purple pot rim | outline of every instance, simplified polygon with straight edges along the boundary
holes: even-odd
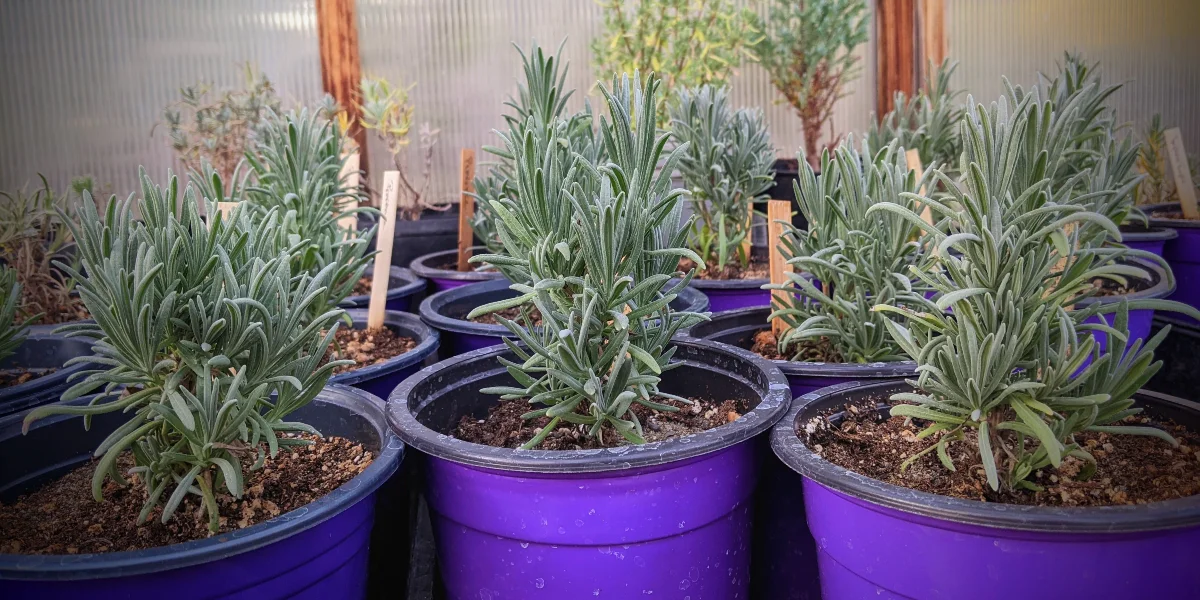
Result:
[[[1129,294],[1106,296],[1095,296],[1076,301],[1074,305],[1086,307],[1097,304],[1102,305],[1117,304],[1124,300],[1161,299],[1170,295],[1175,289],[1175,281],[1169,277],[1165,269],[1157,263],[1137,258],[1127,257],[1123,261],[1135,263],[1157,277],[1157,282],[1150,288]]]
[[[1169,241],[1178,237],[1178,231],[1170,227],[1151,225],[1143,231],[1121,231],[1122,243],[1137,242]],[[1120,227],[1127,227],[1127,224]]]
[[[834,377],[848,379],[893,379],[911,375],[916,377],[916,363],[912,361],[898,361],[863,363],[833,363],[793,361],[777,359],[767,359],[789,377]],[[743,328],[738,323],[739,319],[747,318],[760,322],[763,329],[768,328],[767,319],[772,309],[766,305],[733,309],[712,314],[707,322],[698,323],[681,332],[677,337],[691,339],[704,339],[731,330]],[[696,335],[697,330],[705,332],[700,336]]]
[[[454,383],[466,386],[506,370],[495,358],[510,352],[506,346],[494,346],[465,353],[428,367],[411,376],[394,389],[387,401],[387,419],[393,430],[407,445],[430,456],[467,466],[507,472],[540,473],[604,473],[673,463],[719,451],[768,431],[786,412],[791,400],[790,386],[785,376],[764,359],[739,348],[706,340],[676,339],[676,353],[672,362],[690,363],[713,372],[714,376],[736,377],[759,392],[759,404],[736,421],[699,433],[652,443],[597,450],[526,450],[494,447],[460,440],[431,429],[418,421],[408,399],[416,387],[439,376],[442,371],[472,361],[491,361],[495,367],[483,373]],[[762,374],[767,385],[758,385],[727,370],[719,372],[716,365],[699,362],[705,355],[715,355],[747,363]]]
[[[897,382],[847,382],[821,388],[795,399],[787,415],[771,431],[771,449],[783,463],[801,475],[825,487],[864,503],[913,515],[962,524],[1005,530],[1069,533],[1127,533],[1185,528],[1200,525],[1200,495],[1146,504],[1097,507],[1056,507],[1011,505],[962,499],[920,491],[880,481],[826,461],[807,447],[795,433],[798,422],[853,396],[912,389],[907,383]],[[1150,404],[1168,405],[1200,415],[1200,404],[1142,388],[1134,397]]]
[[[426,280],[419,277],[408,268],[393,266],[389,270],[389,281],[398,279],[405,282],[397,287],[389,287],[386,298],[390,301],[412,296],[426,289]],[[344,299],[338,306],[344,308],[366,308],[370,301],[370,294],[365,295],[351,296]],[[374,270],[370,265],[364,273],[369,274]]]
[[[134,551],[69,555],[26,555],[0,554],[0,579],[48,581],[61,581],[134,576],[160,572],[208,563],[264,547],[307,530],[335,516],[370,495],[397,471],[405,449],[403,444],[388,427],[380,399],[357,388],[334,384],[326,386],[315,398],[368,419],[379,436],[380,448],[373,462],[361,473],[324,496],[296,509],[243,529],[205,539]],[[24,413],[0,419],[0,439],[19,435]],[[59,415],[36,422],[31,428],[43,427],[75,417],[71,415]]]
[[[1146,205],[1138,206],[1149,218],[1148,221],[1151,226],[1155,226],[1168,227],[1178,229],[1200,229],[1200,221],[1185,219],[1156,218],[1149,215],[1155,210],[1181,209],[1181,203],[1176,202]]]
[[[418,276],[429,280],[436,279],[458,281],[487,281],[505,278],[499,271],[472,271],[466,272],[432,267],[427,264],[434,260],[443,259],[457,255],[458,249],[453,249],[426,254],[413,259],[408,268]],[[481,250],[486,250],[486,246],[472,246],[469,251],[473,254]]]
[[[440,308],[449,303],[466,297],[504,290],[510,290],[511,283],[507,278],[469,284],[441,291],[428,296],[421,302],[417,311],[423,321],[438,330],[484,337],[494,337],[499,345],[501,338],[514,338],[515,336],[507,327],[498,324],[478,323],[464,319],[449,317],[441,312]],[[687,310],[694,312],[702,312],[708,308],[708,299],[698,290],[683,287],[676,298],[689,304]]]
[[[434,329],[425,324],[416,314],[386,309],[384,322],[387,327],[397,334],[419,340],[418,345],[408,352],[379,363],[335,375],[330,378],[330,383],[352,386],[365,380],[376,379],[421,363],[438,349],[441,335]],[[344,312],[356,323],[366,323],[368,318],[368,309],[348,309]]]

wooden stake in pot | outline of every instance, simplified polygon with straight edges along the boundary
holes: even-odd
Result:
[[[908,149],[905,154],[908,167],[915,172],[916,179],[919,180],[924,176],[922,162],[918,150],[914,149]],[[921,215],[922,219],[927,223],[931,225],[933,224],[932,212],[930,207],[926,205],[922,208]],[[925,194],[926,190],[924,186],[918,191],[921,195]]]
[[[786,200],[769,200],[767,213],[768,229],[767,243],[769,250],[770,284],[784,284],[788,282],[787,274],[792,272],[792,266],[786,262],[780,247],[780,241],[784,231],[784,223],[789,223],[791,219],[791,202]],[[772,331],[778,340],[788,328],[782,318],[774,318],[771,323]],[[786,292],[781,290],[772,290],[772,298],[781,305],[786,305]]]
[[[472,270],[468,262],[471,257],[471,249],[474,238],[474,231],[472,225],[474,213],[474,197],[471,195],[474,191],[473,181],[475,172],[475,154],[473,149],[464,148],[461,152],[460,181],[460,208],[458,226],[458,241],[457,270],[461,272]]]
[[[1171,128],[1164,132],[1168,158],[1172,171],[1183,214],[1186,219],[1195,220],[1200,219],[1200,209],[1198,209],[1195,191],[1195,184],[1192,180],[1185,148],[1179,128]]]
[[[384,323],[393,247],[400,176],[399,171],[389,170],[384,173],[381,203],[381,219],[377,237],[377,253],[375,257],[368,313],[368,330],[383,327]]]
[[[223,221],[228,221],[238,203],[239,202],[219,202],[216,203],[218,212],[221,214]]]
[[[360,152],[354,151],[348,156],[339,176],[339,180],[346,180],[346,188],[357,193],[360,186]],[[345,230],[354,231],[357,227],[357,213],[353,213],[342,216],[338,220],[338,227]],[[358,204],[356,200],[350,208],[357,208]]]

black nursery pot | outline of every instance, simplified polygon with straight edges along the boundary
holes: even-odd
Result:
[[[417,346],[410,351],[380,363],[337,374],[330,379],[330,383],[348,385],[365,391],[379,398],[386,398],[396,386],[423,367],[435,362],[440,337],[437,331],[429,327],[414,314],[389,310],[384,315],[384,326],[396,334],[417,341]],[[350,309],[345,311],[352,320],[354,329],[366,329],[368,321],[368,309]]]
[[[1153,320],[1150,336],[1156,335],[1165,327],[1169,325],[1172,329],[1160,346],[1155,350],[1155,358],[1163,362],[1163,366],[1146,385],[1148,389],[1177,396],[1185,396],[1194,395],[1200,388],[1200,369],[1196,360],[1200,353],[1200,326],[1195,321],[1176,317],[1156,316]]]
[[[444,211],[424,210],[418,220],[397,220],[395,224],[394,241],[392,248],[392,265],[408,265],[419,256],[430,253],[457,248],[459,207],[456,203],[449,209]],[[370,223],[366,217],[360,217],[360,228]],[[371,249],[376,248],[372,240]]]
[[[787,200],[791,202],[793,212],[792,223],[797,229],[807,230],[807,221],[799,209],[793,184],[798,180],[799,166],[798,159],[777,159],[774,165],[775,175],[774,184],[767,190],[766,194],[770,199]]]
[[[22,384],[0,389],[0,418],[38,406],[58,401],[62,394],[77,381],[69,381],[72,375],[89,368],[88,364],[80,364],[64,367],[65,363],[74,357],[91,355],[91,342],[81,338],[67,338],[61,335],[43,334],[28,336],[14,354],[0,363],[0,373],[15,373],[27,371],[42,375]]]
[[[796,433],[814,419],[827,415],[835,426],[848,401],[860,406],[874,400],[882,418],[888,408],[887,399],[892,393],[912,390],[905,383],[849,383],[830,387],[796,399],[788,415],[776,425],[771,434],[772,448],[779,458],[803,477],[803,495],[794,497],[794,520],[805,521],[817,540],[822,596],[828,600],[847,598],[965,598],[995,600],[1030,597],[1047,598],[1107,598],[1120,599],[1194,597],[1200,580],[1192,555],[1200,539],[1200,496],[1136,505],[1096,507],[1050,507],[1000,504],[942,496],[881,482],[826,461],[803,442]],[[1133,398],[1147,413],[1194,428],[1200,427],[1200,404],[1144,390]]]
[[[546,451],[499,448],[466,442],[449,436],[461,418],[483,418],[499,398],[479,391],[484,387],[516,384],[497,357],[515,358],[506,347],[485,348],[446,360],[415,375],[395,390],[388,402],[389,423],[402,439],[425,455],[426,489],[436,538],[440,572],[450,598],[640,598],[650,594],[672,598],[747,598],[751,507],[764,431],[782,415],[790,399],[783,376],[762,359],[739,349],[700,340],[680,341],[673,359],[679,366],[663,373],[662,389],[683,397],[746,400],[751,409],[738,420],[703,432],[654,443],[593,450]]]
[[[392,266],[389,271],[389,283],[385,306],[387,310],[406,312],[414,312],[424,297],[427,282],[407,268],[396,266]],[[343,308],[369,308],[370,294],[356,296],[349,296],[338,305]],[[374,267],[369,265],[363,275],[368,278],[373,277]]]
[[[466,315],[478,306],[505,299],[517,297],[518,293],[510,288],[511,283],[506,279],[502,279],[458,287],[431,295],[420,304],[419,313],[425,322],[440,332],[443,358],[449,357],[502,343],[503,338],[512,338],[512,334],[506,327],[496,324],[475,323],[466,319]],[[677,311],[703,312],[708,309],[709,301],[704,294],[694,288],[683,288],[671,303],[672,308]]]
[[[382,401],[359,390],[342,386],[328,386],[313,402],[289,415],[289,419],[308,423],[326,435],[340,436],[363,444],[377,456],[365,471],[317,501],[265,522],[211,538],[144,550],[93,554],[38,556],[0,554],[0,576],[5,599],[73,598],[108,599],[166,596],[176,600],[223,598],[297,599],[362,598],[366,590],[370,536],[375,515],[375,492],[396,472],[402,458],[404,445],[390,432],[384,418]],[[21,435],[21,414],[0,421],[0,501],[9,502],[87,462],[101,441],[128,418],[119,412],[96,416],[87,431],[78,417],[53,416],[34,423],[28,435]]]

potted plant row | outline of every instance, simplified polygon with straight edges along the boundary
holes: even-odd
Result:
[[[219,175],[212,178],[204,212],[192,186],[179,197],[175,179],[161,189],[143,173],[141,199],[110,200],[102,217],[91,202],[83,202],[78,222],[71,223],[82,268],[62,267],[79,282],[79,294],[95,322],[67,326],[70,336],[91,341],[93,357],[61,401],[0,422],[0,447],[7,458],[0,469],[1,576],[11,597],[121,597],[169,588],[179,597],[323,597],[361,594],[365,587],[374,493],[397,469],[403,448],[383,424],[381,401],[359,390],[327,384],[333,371],[349,362],[326,357],[344,317],[334,287],[355,265],[329,264],[312,273],[305,269],[314,241],[297,240],[288,224],[296,216],[277,207],[261,211],[243,202],[228,215],[220,214],[213,199],[227,198]]]
[[[789,415],[772,431],[772,445],[780,459],[803,477],[803,511],[817,548],[822,597],[1009,598],[1029,594],[1068,597],[1165,597],[1190,593],[1200,582],[1181,553],[1200,529],[1200,468],[1190,450],[1199,441],[1200,405],[1138,389],[1160,368],[1152,354],[1168,332],[1137,340],[1130,328],[1130,310],[1146,308],[1198,313],[1186,305],[1153,298],[1080,306],[1080,300],[1097,294],[1094,277],[1120,282],[1149,275],[1140,265],[1124,261],[1131,250],[1109,245],[1105,238],[1121,239],[1117,224],[1094,208],[1124,190],[1091,188],[1091,170],[1062,179],[1055,155],[1069,129],[1050,129],[1055,111],[1072,109],[1041,99],[1037,88],[991,105],[968,108],[962,124],[962,179],[934,170],[942,195],[905,194],[914,204],[882,202],[868,211],[893,213],[921,228],[925,243],[937,248],[927,268],[912,271],[934,293],[904,292],[902,304],[875,304],[873,309],[893,316],[883,323],[891,337],[917,365],[918,375],[904,382],[839,384],[797,398]],[[1092,331],[1123,342],[1102,348]],[[1102,313],[1114,316],[1107,324],[1091,321]],[[925,207],[932,211],[933,223],[920,219]],[[1054,555],[1054,568],[1045,568],[1048,552]]]
[[[653,127],[659,81],[634,74],[600,86],[609,111],[598,124],[605,160],[597,164],[562,142],[559,132],[570,116],[508,138],[520,197],[492,201],[505,253],[475,257],[504,272],[517,296],[475,308],[475,314],[521,306],[518,319],[497,318],[513,337],[502,345],[465,353],[426,369],[398,387],[389,400],[389,422],[406,443],[428,455],[426,487],[444,584],[449,597],[631,597],[649,594],[731,598],[747,595],[749,580],[750,503],[757,472],[754,437],[787,406],[787,381],[764,361],[736,348],[702,341],[672,341],[673,333],[704,315],[670,308],[672,297],[687,286],[692,274],[677,271],[682,256],[702,267],[703,259],[684,246],[688,224],[680,222],[682,190],[671,190],[670,174],[684,149],[677,148],[662,158],[666,138]]]

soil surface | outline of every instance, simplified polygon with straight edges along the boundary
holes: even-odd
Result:
[[[373,279],[369,277],[361,277],[356,283],[350,292],[350,296],[363,296],[370,295]]]
[[[908,420],[871,411],[872,402],[863,400],[847,406],[844,419],[834,428],[824,417],[807,427],[816,431],[812,434],[797,432],[810,448],[827,460],[851,470],[885,482],[935,494],[998,503],[1049,506],[1103,506],[1154,502],[1200,494],[1200,435],[1170,421],[1158,421],[1140,414],[1129,418],[1122,424],[1157,427],[1166,430],[1181,443],[1177,448],[1160,439],[1146,436],[1084,432],[1075,439],[1098,460],[1095,474],[1085,481],[1080,476],[1084,461],[1066,456],[1060,467],[1037,470],[1030,480],[1044,489],[1037,492],[1023,490],[994,492],[989,488],[978,453],[975,429],[968,429],[962,440],[948,442],[948,453],[957,471],[948,471],[931,451],[900,472],[901,462],[936,442],[941,433],[919,440],[915,437],[928,423],[919,419]]]
[[[16,369],[0,371],[0,389],[17,386],[51,374],[59,370],[54,368],[48,368],[46,369],[40,369],[35,372],[23,369]]]
[[[654,442],[701,432],[734,421],[747,411],[745,401],[726,400],[718,404],[711,401],[693,399],[694,404],[688,406],[669,399],[655,398],[656,402],[681,407],[677,412],[657,412],[635,403],[631,410],[642,424],[644,437],[647,442]],[[517,448],[535,437],[551,419],[547,417],[523,420],[522,415],[533,409],[526,401],[506,400],[490,408],[486,419],[476,419],[468,415],[462,418],[453,434],[457,439],[497,447]],[[560,423],[544,440],[538,449],[549,450],[573,450],[607,448],[631,444],[612,429],[605,429],[604,444],[587,434],[587,426]]]
[[[769,262],[757,257],[752,257],[748,267],[744,269],[735,261],[721,268],[712,266],[704,270],[697,270],[694,279],[711,280],[769,279]],[[679,261],[678,270],[685,273],[697,267],[692,260],[684,258]]]
[[[0,505],[0,553],[23,554],[76,554],[125,551],[165,546],[209,537],[207,516],[199,513],[200,499],[195,495],[188,495],[168,524],[160,523],[161,509],[156,509],[145,525],[134,525],[145,501],[145,489],[132,477],[130,486],[120,487],[110,479],[104,483],[104,503],[94,501],[90,487],[95,461],[89,462],[10,505]],[[362,472],[375,457],[361,445],[339,437],[323,438],[303,434],[296,436],[311,440],[313,444],[282,449],[275,459],[267,459],[263,467],[256,471],[244,470],[246,491],[241,501],[228,495],[218,495],[221,534],[247,527],[301,507],[327,494]],[[132,456],[127,455],[117,462],[123,470],[133,466]]]
[[[498,315],[522,325],[526,325],[521,318],[521,307],[513,307],[482,315],[469,320],[472,322],[483,324],[498,325],[502,325],[497,318]],[[529,306],[531,324],[536,327],[542,325],[542,318],[540,312],[536,307]]]
[[[1115,281],[1105,278],[1098,278],[1093,280],[1093,286],[1099,289],[1096,296],[1102,297],[1126,295],[1142,291],[1153,287],[1153,281],[1148,279],[1135,278],[1129,277],[1127,280],[1128,285],[1123,285]]]
[[[1151,218],[1162,219],[1189,220],[1183,214],[1181,210],[1157,210],[1150,213]]]
[[[342,373],[385,362],[412,350],[418,345],[417,341],[411,338],[398,335],[389,329],[385,327],[372,330],[350,329],[339,329],[335,335],[336,343],[327,350],[326,361],[343,359],[354,360],[356,364],[337,368],[334,373]]]
[[[837,349],[828,338],[823,337],[819,340],[806,340],[799,343],[801,353],[797,361],[803,362],[841,363],[845,361]],[[775,360],[792,361],[795,355],[789,350],[788,356],[778,353],[778,343],[776,337],[771,329],[765,329],[755,334],[750,350],[769,360]]]
[[[450,271],[458,271],[457,258],[445,261],[431,266],[435,269]],[[486,264],[470,264],[470,271],[479,272],[495,272],[494,267]]]

